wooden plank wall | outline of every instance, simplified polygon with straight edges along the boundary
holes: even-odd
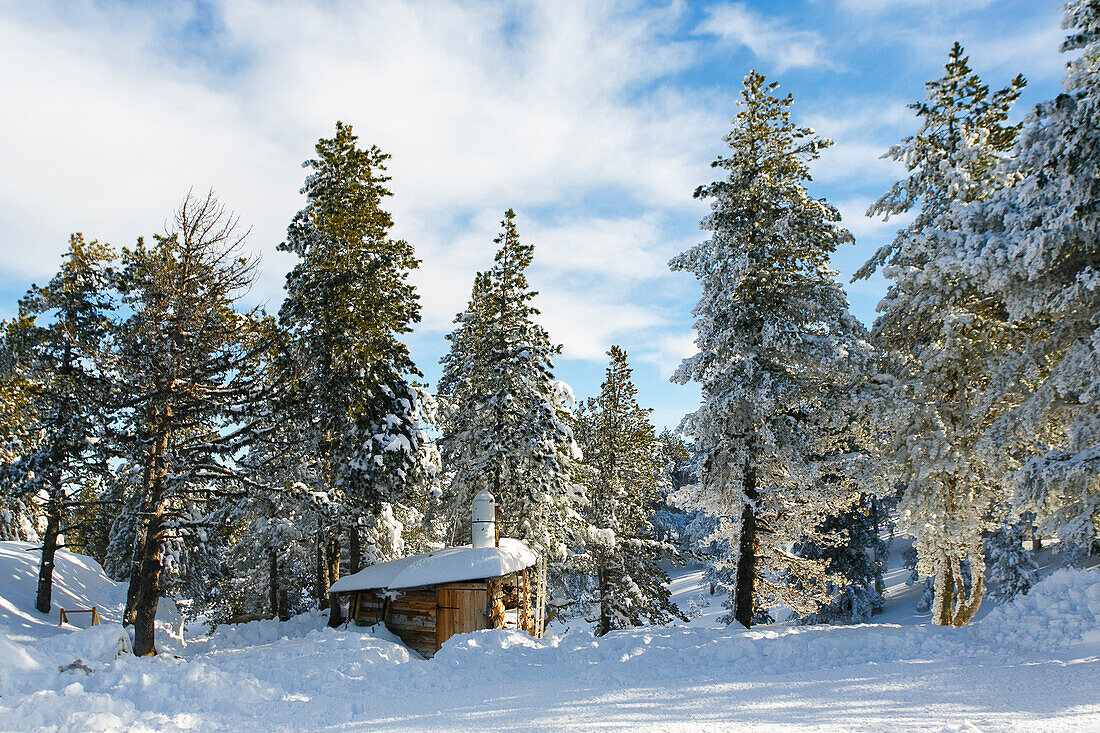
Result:
[[[435,588],[419,588],[399,591],[397,597],[390,602],[385,618],[386,626],[406,644],[424,656],[430,658],[438,650],[437,639],[437,606]]]
[[[352,617],[357,625],[368,626],[382,622],[407,645],[425,657],[430,659],[444,642],[455,634],[490,628],[504,628],[504,609],[508,599],[504,593],[505,578],[495,578],[490,580],[472,581],[399,591],[394,599],[388,601],[376,591],[359,591],[353,602]],[[509,576],[508,581],[520,583],[508,595],[517,595],[521,611],[521,624],[526,624],[530,609],[526,578]]]
[[[375,591],[359,591],[355,600],[352,612],[352,617],[357,626],[370,626],[382,622],[384,610],[384,600]]]

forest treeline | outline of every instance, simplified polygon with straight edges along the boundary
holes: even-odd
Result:
[[[3,328],[0,358],[0,538],[31,540],[42,546],[37,608],[49,613],[54,552],[63,544],[91,555],[128,588],[125,622],[135,626],[135,652],[152,655],[157,601],[169,593],[184,602],[188,614],[218,620],[248,612],[286,615],[327,603],[330,583],[371,563],[467,541],[471,497],[487,488],[501,507],[501,533],[522,539],[550,561],[552,602],[563,613],[590,613],[597,633],[681,616],[669,597],[664,564],[691,556],[708,562],[713,590],[728,594],[729,618],[750,627],[786,607],[804,622],[864,622],[881,608],[886,532],[897,530],[915,538],[909,561],[935,624],[965,625],[990,593],[1001,599],[1026,591],[1035,578],[1034,549],[1047,538],[1073,558],[1097,552],[1100,523],[1100,134],[1100,2],[1084,0],[1067,5],[1065,91],[1013,122],[1012,107],[1026,84],[1022,75],[993,91],[977,77],[958,43],[914,110],[917,129],[886,152],[907,174],[871,205],[868,216],[910,215],[910,221],[856,273],[859,279],[880,272],[890,283],[870,331],[853,317],[829,257],[854,241],[833,205],[810,194],[809,166],[832,142],[791,120],[792,99],[755,71],[747,75],[715,181],[695,191],[712,208],[701,224],[708,237],[669,263],[700,280],[701,297],[694,310],[697,353],[683,362],[673,381],[700,383],[703,403],[679,427],[658,435],[635,390],[626,352],[612,345],[600,394],[579,402],[553,372],[560,348],[540,325],[527,276],[535,250],[519,236],[513,210],[504,213],[494,259],[474,279],[468,304],[455,320],[437,389],[430,393],[403,340],[421,318],[418,296],[408,277],[419,264],[412,245],[391,235],[385,153],[361,143],[344,123],[317,145],[302,192],[306,200],[279,247],[297,257],[277,315],[241,305],[258,270],[236,220],[212,195],[187,195],[165,232],[120,249],[74,234],[56,276],[29,290]]]

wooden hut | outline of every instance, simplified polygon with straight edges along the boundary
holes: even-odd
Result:
[[[333,602],[347,607],[349,619],[357,625],[366,626],[382,623],[410,647],[429,659],[454,634],[486,629],[515,628],[537,636],[533,597],[537,558],[521,541],[501,537],[499,545],[487,548],[451,547],[424,554],[377,564],[339,580],[329,589]]]
[[[495,502],[490,492],[482,491],[474,500],[471,544],[376,564],[338,580],[329,589],[332,613],[340,615],[346,605],[349,620],[362,627],[382,623],[412,649],[430,659],[452,635],[484,629],[515,628],[539,637],[545,622],[545,567],[525,544],[519,540],[496,537]]]

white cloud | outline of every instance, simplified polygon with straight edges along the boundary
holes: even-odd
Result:
[[[490,265],[500,217],[508,206],[519,211],[522,236],[537,244],[533,281],[545,322],[571,355],[602,359],[612,335],[659,326],[665,319],[647,299],[627,297],[637,283],[667,272],[658,213],[601,215],[589,199],[604,198],[627,212],[691,210],[691,195],[716,140],[707,98],[693,97],[661,81],[694,61],[693,47],[664,37],[682,10],[574,2],[548,4],[336,2],[318,6],[294,2],[259,3],[245,0],[217,5],[216,59],[171,50],[187,13],[157,8],[79,6],[70,13],[0,7],[1,85],[10,114],[0,117],[0,269],[19,281],[48,277],[72,230],[120,244],[160,230],[189,187],[213,188],[253,231],[250,246],[265,258],[254,298],[277,305],[291,257],[274,251],[300,201],[302,162],[338,119],[353,124],[362,141],[389,151],[396,233],[413,243],[424,265],[414,276],[424,307],[423,331],[446,331],[468,296],[474,272]],[[616,284],[614,291],[571,287],[579,273]]]
[[[994,0],[967,0],[961,3],[957,0],[839,0],[840,7],[850,12],[863,15],[878,15],[897,12],[901,10],[918,9],[931,12],[944,13],[955,13],[971,10],[989,5]]]
[[[775,72],[804,67],[827,67],[832,65],[823,55],[823,38],[817,32],[793,29],[782,20],[758,13],[741,3],[730,3],[710,8],[707,18],[699,27],[700,32],[714,35],[748,49],[757,57],[773,64]]]

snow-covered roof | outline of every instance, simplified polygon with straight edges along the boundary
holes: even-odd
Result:
[[[500,538],[498,547],[474,548],[470,545],[446,548],[427,553],[372,565],[352,575],[341,578],[330,587],[329,594],[376,589],[398,589],[477,579],[503,576],[534,565],[538,558],[522,541],[509,538]]]

